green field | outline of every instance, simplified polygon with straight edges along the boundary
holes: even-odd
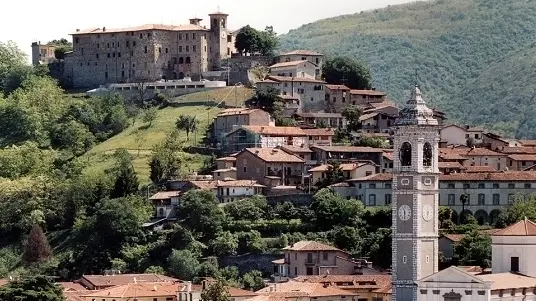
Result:
[[[227,87],[224,88],[201,92],[189,94],[177,97],[172,100],[172,102],[177,102],[181,103],[188,102],[199,102],[208,101],[223,102],[226,106],[240,107],[244,106],[244,102],[249,99],[254,95],[254,90],[249,88],[243,87]]]
[[[113,153],[118,149],[125,148],[134,156],[134,167],[139,176],[140,183],[149,183],[149,168],[148,163],[151,156],[151,150],[154,145],[162,141],[168,133],[175,129],[175,122],[180,114],[197,116],[200,121],[197,133],[190,134],[189,140],[187,140],[185,131],[180,131],[180,139],[183,143],[183,146],[189,146],[198,144],[203,138],[208,125],[221,109],[205,106],[189,106],[176,108],[169,107],[158,111],[157,117],[150,127],[139,119],[134,120],[133,124],[123,132],[97,145],[82,157],[83,162],[87,163],[85,173],[94,173],[101,172],[112,166],[113,162]],[[193,173],[202,167],[204,156],[188,154],[189,157],[188,164],[184,167]]]

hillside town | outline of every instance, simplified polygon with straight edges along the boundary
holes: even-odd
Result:
[[[370,71],[351,58],[329,56],[312,49],[279,50],[278,38],[271,25],[261,32],[248,26],[229,29],[229,15],[219,9],[208,15],[207,25],[197,16],[184,25],[145,24],[130,27],[75,29],[69,41],[31,44],[31,65],[25,69],[15,64],[0,75],[0,124],[0,162],[5,170],[0,173],[0,301],[403,301],[536,300],[536,266],[531,251],[536,247],[536,149],[536,140],[507,137],[485,125],[454,122],[429,96],[416,73],[404,99],[395,99],[390,92],[375,87]]]

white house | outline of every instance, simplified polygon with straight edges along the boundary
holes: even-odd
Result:
[[[316,73],[317,65],[306,60],[300,60],[298,61],[283,62],[275,64],[269,67],[269,71],[270,75],[275,76],[292,77],[301,78],[305,78],[316,79]]]
[[[481,144],[483,141],[483,129],[476,127],[467,126],[462,126],[451,124],[452,125],[447,125],[440,129],[440,138],[442,143],[446,143],[448,145],[467,145],[467,140],[471,138],[474,142],[474,144]]]
[[[286,99],[292,98],[293,102],[297,102],[297,112],[318,112],[324,110],[325,102],[324,81],[309,78],[305,78],[281,76],[271,76],[271,75],[262,81],[256,83],[258,90],[266,90],[270,87],[278,91],[281,96]]]
[[[312,63],[317,67],[315,73],[317,78],[321,77],[322,73],[323,61],[323,54],[316,52],[308,50],[296,50],[290,52],[284,53],[279,56],[279,62],[303,61],[306,60]]]

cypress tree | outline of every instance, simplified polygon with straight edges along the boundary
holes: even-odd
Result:
[[[45,262],[52,256],[52,251],[47,239],[40,225],[34,225],[31,230],[29,234],[24,253],[23,254],[23,258],[24,262],[28,265]]]

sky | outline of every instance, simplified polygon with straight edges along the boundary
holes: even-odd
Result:
[[[30,44],[35,41],[47,42],[53,39],[66,38],[71,39],[69,34],[78,29],[101,27],[115,28],[141,25],[151,23],[180,25],[189,23],[188,19],[194,17],[204,18],[202,25],[207,25],[208,14],[219,10],[229,14],[228,25],[230,29],[238,29],[247,24],[258,29],[262,29],[271,24],[277,33],[281,34],[305,24],[321,19],[373,9],[413,1],[409,0],[332,0],[328,1],[312,0],[276,0],[262,1],[240,0],[203,0],[199,1],[171,0],[142,1],[138,0],[91,0],[87,1],[73,0],[55,0],[47,3],[35,0],[2,1],[3,14],[0,20],[0,42],[15,41],[21,50],[30,53]]]

